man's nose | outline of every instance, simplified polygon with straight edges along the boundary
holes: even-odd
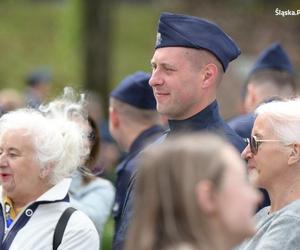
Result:
[[[152,74],[149,80],[149,84],[152,88],[153,87],[157,85],[161,85],[163,82],[162,78],[161,78],[158,70],[156,69],[155,68],[152,72]]]
[[[5,154],[3,153],[1,153],[0,156],[0,167],[4,167],[7,166],[7,158]]]

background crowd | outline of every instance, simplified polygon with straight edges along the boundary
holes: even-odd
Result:
[[[79,90],[68,87],[58,96],[56,73],[52,68],[41,66],[27,73],[23,80],[24,90],[11,86],[0,89],[0,161],[1,205],[3,222],[0,226],[2,249],[54,249],[54,233],[66,211],[71,211],[62,234],[61,249],[88,249],[139,250],[170,249],[186,250],[233,249],[297,249],[300,242],[297,226],[299,218],[297,211],[300,195],[298,166],[300,158],[298,131],[300,126],[299,100],[297,96],[298,78],[297,74],[298,62],[293,52],[292,42],[269,35],[268,41],[258,49],[250,63],[237,59],[243,53],[237,36],[213,20],[204,19],[195,9],[194,16],[163,12],[156,18],[157,28],[153,28],[152,47],[146,61],[114,82],[107,92],[107,82],[100,88],[94,87],[92,78]],[[143,63],[148,63],[153,68],[144,71]],[[234,100],[234,104],[226,105],[225,98]],[[244,81],[235,72],[244,71]],[[232,109],[233,105],[238,105],[239,114]],[[31,235],[35,235],[30,243],[26,239]],[[234,88],[228,81],[238,83]],[[33,228],[41,228],[35,234]],[[194,6],[192,1],[186,6]]]

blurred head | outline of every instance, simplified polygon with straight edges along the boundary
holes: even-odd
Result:
[[[289,73],[285,71],[281,71],[272,69],[265,69],[257,72],[250,76],[247,82],[246,87],[246,91],[244,95],[244,104],[246,113],[253,112],[257,107],[257,106],[266,100],[273,97],[289,98],[294,96],[296,91],[295,77]]]
[[[300,149],[299,151],[300,135],[300,112],[299,110],[300,102],[299,99],[284,101],[276,101],[264,104],[258,107],[255,112],[257,115],[252,132],[251,148],[249,144],[241,155],[248,161],[248,169],[251,179],[260,187],[262,187],[270,191],[274,186],[284,182],[289,184],[295,176],[300,176],[299,165]]]
[[[151,74],[139,71],[124,78],[110,94],[109,115],[109,129],[112,136],[122,148],[126,151],[128,150],[132,141],[144,130],[156,124],[160,124],[160,117],[156,110],[156,102],[151,88],[148,83]]]
[[[93,119],[89,116],[88,115],[88,119],[89,131],[87,137],[90,147],[90,153],[85,164],[85,166],[89,168],[93,168],[95,165],[99,156],[100,150],[100,136],[99,131],[97,125]]]
[[[234,60],[240,53],[239,49],[231,38],[226,34],[215,24],[207,20],[195,17],[168,13],[162,13],[159,22],[155,52],[151,61],[152,67],[152,75],[149,82],[153,89],[157,103],[157,109],[159,113],[166,116],[170,119],[179,120],[188,118],[199,112],[216,99],[216,89],[230,61]]]
[[[48,69],[44,68],[39,68],[30,73],[26,78],[26,83],[28,87],[33,93],[34,95],[38,96],[41,100],[42,101],[46,98],[49,92],[51,83],[52,83],[52,75],[51,73]]]
[[[25,101],[23,96],[18,91],[14,89],[6,88],[7,89],[2,89],[0,92],[0,108],[4,113],[20,108],[25,106]]]
[[[79,128],[75,123],[65,119],[49,119],[39,112],[29,109],[23,109],[10,112],[1,117],[0,122],[0,179],[3,189],[12,200],[22,200],[29,202],[37,198],[43,193],[74,171],[84,153],[83,146],[83,136]]]
[[[246,112],[253,112],[258,105],[265,101],[265,100],[275,96],[285,98],[289,98],[295,95],[296,88],[294,70],[288,55],[281,45],[282,44],[277,43],[273,43],[268,47],[261,52],[251,70],[246,81],[242,95],[244,99],[244,108]]]
[[[259,197],[257,193],[247,182],[245,165],[233,147],[216,136],[208,135],[193,135],[173,138],[160,145],[151,147],[143,154],[140,168],[137,176],[134,220],[130,232],[127,249],[131,249],[135,245],[136,249],[145,250],[164,249],[186,243],[193,245],[197,249],[217,249],[217,240],[225,239],[227,246],[231,247],[254,233],[255,227],[251,217],[255,210]]]

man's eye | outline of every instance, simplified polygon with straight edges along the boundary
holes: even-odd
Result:
[[[14,153],[9,153],[8,156],[12,158],[14,158],[18,156],[18,154]]]
[[[175,69],[171,68],[165,68],[167,72],[168,71],[175,71]]]

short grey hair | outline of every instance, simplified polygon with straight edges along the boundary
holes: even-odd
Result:
[[[255,114],[259,116],[264,114],[272,125],[274,132],[278,137],[281,140],[286,143],[300,143],[300,98],[295,99],[291,99],[282,101],[275,101],[267,103],[261,105],[255,110]]]
[[[33,156],[40,163],[40,167],[44,168],[50,165],[53,169],[50,174],[50,183],[54,185],[56,184],[64,178],[69,176],[78,166],[84,153],[84,137],[79,127],[76,123],[69,120],[64,117],[54,117],[56,118],[47,117],[41,112],[29,108],[25,109],[18,109],[20,110],[10,112],[2,116],[0,120],[0,138],[5,133],[9,131],[20,130],[24,130],[25,135],[31,136],[37,154]]]

